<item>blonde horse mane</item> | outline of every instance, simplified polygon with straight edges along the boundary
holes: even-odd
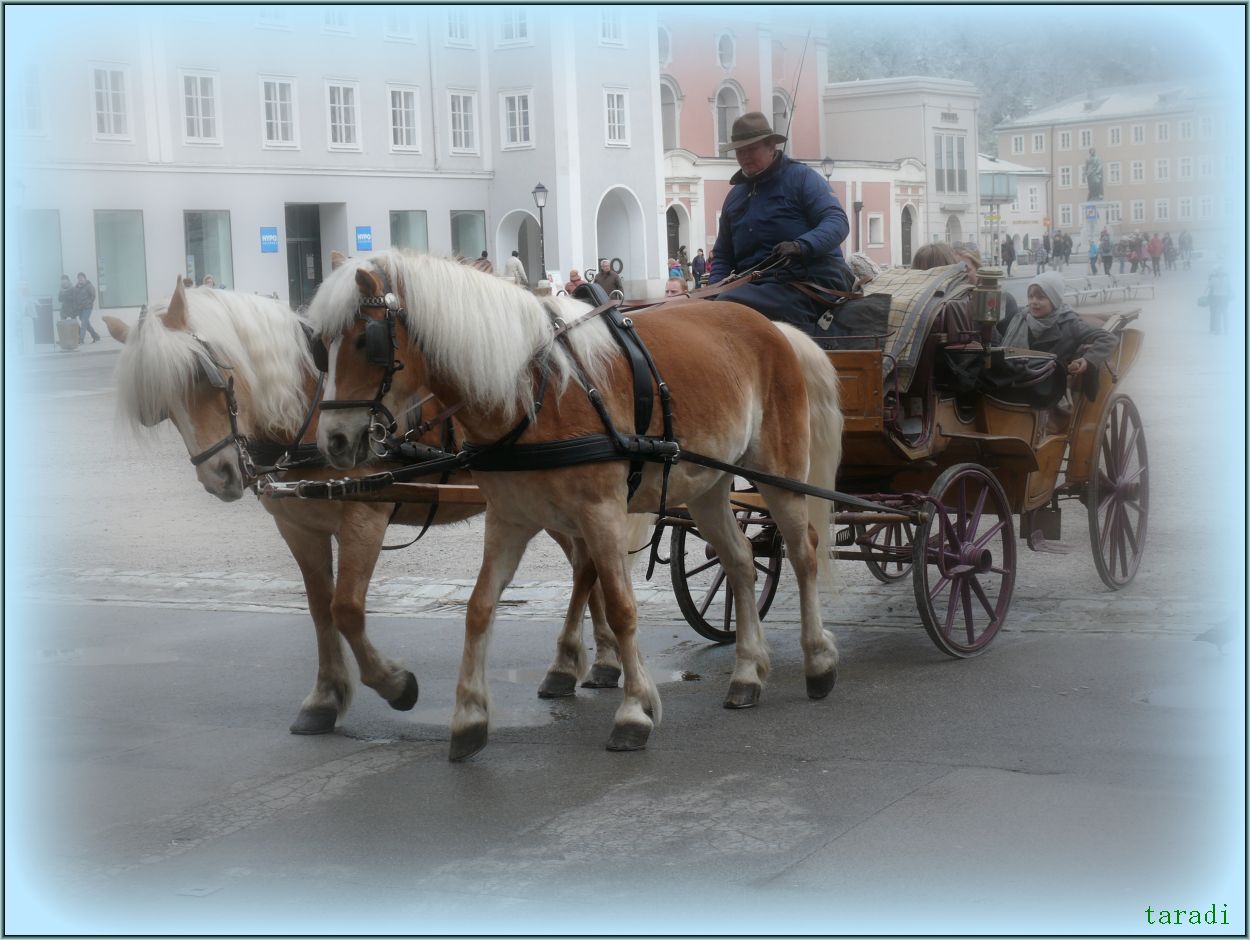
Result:
[[[304,379],[315,370],[299,317],[284,303],[263,296],[202,287],[185,290],[187,331],[166,329],[159,318],[168,310],[168,302],[156,305],[128,335],[115,371],[118,415],[133,427],[153,424],[175,403],[184,400],[188,390],[208,361],[208,352],[195,336],[207,343],[214,357],[231,370],[239,397],[249,396],[252,432],[279,436],[294,433],[302,424],[308,405]]]
[[[335,270],[321,285],[307,313],[318,331],[329,342],[347,330],[358,310],[360,295],[355,279],[356,270],[370,267],[386,275],[392,288],[402,282],[407,329],[413,344],[421,350],[433,368],[455,376],[466,395],[466,404],[501,411],[508,419],[532,410],[531,365],[545,360],[555,392],[562,392],[576,374],[565,348],[554,343],[551,314],[571,323],[592,309],[584,303],[565,297],[538,299],[520,287],[453,260],[392,249],[366,258],[352,259]],[[604,324],[594,320],[567,334],[590,382],[600,384],[616,347]]]

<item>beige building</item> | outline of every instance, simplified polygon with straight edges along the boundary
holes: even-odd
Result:
[[[1045,171],[1052,179],[1046,215],[1052,229],[1062,230],[1082,242],[1090,227],[1099,232],[1105,225],[1113,235],[1128,232],[1192,232],[1197,246],[1208,245],[1238,212],[1225,183],[1244,169],[1231,166],[1229,130],[1213,93],[1180,81],[1106,89],[1073,98],[996,126],[999,158]],[[1103,206],[1090,206],[1085,167],[1092,147],[1103,164]]]

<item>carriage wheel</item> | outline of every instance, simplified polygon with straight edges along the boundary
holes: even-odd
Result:
[[[1009,608],[1014,585],[1016,550],[1012,513],[1004,491],[992,473],[976,464],[958,464],[946,470],[933,485],[929,494],[934,503],[927,504],[916,528],[913,552],[913,571],[915,595],[925,629],[937,647],[952,657],[965,658],[981,653],[1001,628]]]
[[[1085,495],[1094,561],[1100,578],[1111,589],[1118,590],[1128,585],[1136,575],[1147,532],[1148,506],[1148,464],[1145,438],[1140,415],[1131,399],[1118,394],[1110,402],[1097,432],[1098,448],[1092,474]]]
[[[914,523],[876,523],[865,525],[856,525],[856,542],[867,545],[882,555],[889,555],[888,561],[877,558],[865,558],[865,564],[876,579],[883,583],[894,583],[906,577],[912,572],[912,556],[915,532]]]
[[[693,526],[673,526],[670,544],[670,565],[674,594],[682,613],[692,628],[702,636],[717,643],[732,643],[737,638],[732,593],[716,551]],[[782,566],[782,541],[775,525],[758,521],[763,515],[758,511],[742,509],[735,512],[739,525],[752,544],[753,560],[757,572],[756,585],[757,610],[761,619],[765,616],[776,594]]]

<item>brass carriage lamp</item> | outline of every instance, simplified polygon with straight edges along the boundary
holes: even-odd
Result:
[[[992,346],[994,327],[1002,318],[1005,299],[1001,282],[1004,277],[1003,269],[995,267],[982,267],[977,272],[977,282],[972,294],[973,302],[972,319],[978,325],[985,354],[987,367],[990,361],[990,347]]]

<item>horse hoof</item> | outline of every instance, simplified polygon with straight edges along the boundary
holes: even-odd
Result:
[[[590,674],[582,684],[582,688],[604,689],[617,687],[622,673],[619,668],[597,664],[592,666]]]
[[[761,693],[761,686],[757,684],[750,684],[743,682],[736,681],[731,683],[728,693],[724,702],[724,707],[728,709],[742,709],[754,707],[758,704]]]
[[[394,710],[404,711],[411,710],[415,705],[419,696],[419,690],[418,683],[414,674],[406,671],[404,687],[400,694],[388,702]]]
[[[539,698],[546,699],[574,696],[576,687],[576,678],[570,674],[552,672],[548,672],[541,683],[537,693]]]
[[[449,762],[462,762],[480,752],[487,745],[488,729],[487,724],[475,724],[452,734],[449,751]]]
[[[635,723],[615,724],[607,745],[607,751],[632,751],[644,749],[650,733],[650,727]]]
[[[314,735],[330,733],[334,730],[338,715],[337,709],[326,706],[302,709],[290,727],[290,733],[298,735]]]
[[[807,694],[809,698],[816,700],[822,699],[829,695],[835,685],[837,674],[836,669],[832,669],[827,673],[817,676],[806,676],[806,682]]]

